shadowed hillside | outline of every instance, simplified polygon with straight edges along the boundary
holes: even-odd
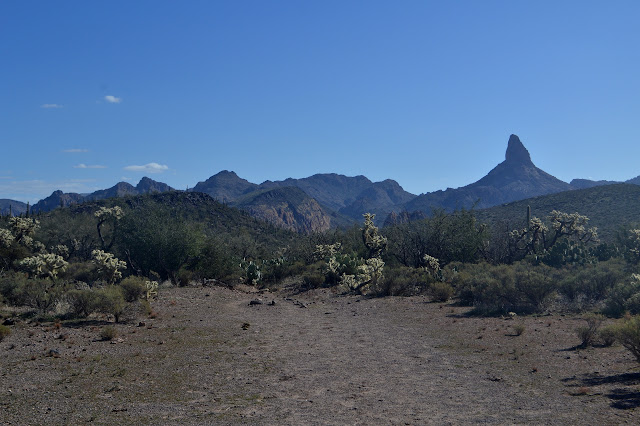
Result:
[[[571,213],[577,212],[590,218],[589,226],[598,226],[598,233],[602,241],[610,241],[614,239],[616,231],[623,225],[635,223],[640,223],[640,186],[629,184],[617,184],[613,185],[599,186],[581,190],[570,191],[542,196],[476,211],[476,216],[479,221],[491,224],[501,221],[507,221],[515,226],[522,226],[526,220],[527,206],[531,206],[531,212],[532,216],[544,218],[553,210]]]

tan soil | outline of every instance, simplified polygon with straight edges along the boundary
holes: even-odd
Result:
[[[464,317],[467,308],[431,303],[421,297],[372,299],[336,296],[325,290],[286,297],[282,294],[254,294],[221,288],[186,288],[165,290],[153,305],[159,317],[115,325],[120,337],[113,343],[98,340],[104,321],[63,324],[60,330],[50,324],[18,323],[11,327],[13,333],[0,344],[0,424],[236,424],[461,424],[480,423],[503,424],[639,424],[640,373],[632,356],[621,346],[579,349],[575,329],[585,323],[578,317],[556,315],[513,319]],[[515,337],[512,326],[523,323],[525,333]],[[266,304],[249,306],[254,298],[261,298]]]

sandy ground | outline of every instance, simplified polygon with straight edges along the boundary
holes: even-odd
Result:
[[[579,349],[575,329],[585,322],[578,317],[555,315],[521,318],[472,318],[464,316],[468,308],[428,302],[424,297],[370,299],[335,295],[326,289],[301,294],[269,293],[257,294],[223,288],[176,288],[163,291],[153,305],[157,318],[137,317],[115,326],[120,337],[111,342],[99,340],[100,330],[108,323],[102,319],[56,325],[21,321],[12,326],[12,334],[0,343],[0,424],[252,424],[506,424],[640,424],[640,371],[633,357],[621,346]],[[523,335],[515,336],[514,325],[524,325]],[[249,306],[253,299],[261,299],[264,304]]]

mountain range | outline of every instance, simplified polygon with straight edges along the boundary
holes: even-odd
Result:
[[[424,217],[439,209],[450,211],[461,208],[472,208],[481,209],[539,196],[620,183],[613,181],[595,181],[584,179],[575,179],[567,183],[536,167],[528,151],[516,135],[511,135],[508,141],[505,159],[480,180],[465,186],[416,195],[406,192],[396,181],[389,179],[379,182],[373,182],[364,176],[351,177],[333,173],[319,174],[299,179],[290,178],[280,181],[266,181],[260,184],[250,182],[238,176],[235,172],[224,170],[197,184],[186,191],[205,193],[217,201],[246,211],[257,218],[290,230],[307,233],[348,225],[361,221],[363,212],[375,213],[379,224],[400,223]],[[66,193],[59,191],[33,205],[31,211],[35,212],[48,211],[62,206],[114,197],[174,191],[169,185],[145,177],[135,186],[122,181],[110,188],[88,194]],[[0,212],[7,215],[10,204],[14,215],[27,211],[24,203],[12,200],[0,200]],[[625,182],[640,185],[640,176]]]

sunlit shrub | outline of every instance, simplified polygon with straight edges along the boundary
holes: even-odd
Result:
[[[124,298],[128,302],[134,302],[144,296],[147,290],[145,283],[146,279],[142,277],[134,276],[129,276],[122,280],[119,285],[122,290]]]

